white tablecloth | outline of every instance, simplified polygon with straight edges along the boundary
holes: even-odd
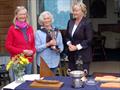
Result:
[[[24,80],[28,80],[32,81],[37,79],[38,81],[40,79],[40,75],[38,74],[31,74],[29,75],[25,75],[23,76]],[[3,90],[5,88],[14,89],[18,86],[24,82],[18,82],[14,81],[9,84],[5,86],[0,90]],[[41,79],[42,79],[42,78],[41,77]]]

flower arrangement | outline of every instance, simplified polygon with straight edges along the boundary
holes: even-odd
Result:
[[[28,59],[28,57],[27,59],[23,53],[19,54],[18,54],[11,58],[8,63],[6,67],[6,69],[7,71],[12,68],[16,77],[19,78],[24,75],[25,66],[30,63]]]

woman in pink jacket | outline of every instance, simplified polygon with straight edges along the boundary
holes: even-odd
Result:
[[[28,16],[27,9],[23,6],[18,6],[15,11],[15,16],[13,20],[13,24],[10,27],[8,31],[8,33],[6,39],[5,46],[7,50],[10,54],[11,58],[12,57],[18,54],[23,53],[24,53],[26,57],[29,57],[29,61],[32,62],[26,66],[25,70],[25,74],[31,74],[32,70],[32,68],[33,56],[35,52],[35,47],[34,36],[33,29],[29,24],[28,20]]]

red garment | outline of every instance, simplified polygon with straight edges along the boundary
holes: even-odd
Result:
[[[21,30],[17,28],[13,25],[11,25],[8,31],[8,33],[6,39],[5,46],[9,53],[10,53],[11,57],[12,57],[23,52],[23,50],[24,50],[28,49],[33,51],[35,54],[35,41],[34,37],[33,28],[30,26],[28,26],[27,30],[28,42],[25,40],[24,35]],[[33,54],[29,59],[30,62],[34,61],[33,60]]]

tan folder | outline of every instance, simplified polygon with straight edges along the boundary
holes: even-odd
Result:
[[[55,75],[50,69],[42,57],[40,57],[40,77],[44,77],[55,76]]]

